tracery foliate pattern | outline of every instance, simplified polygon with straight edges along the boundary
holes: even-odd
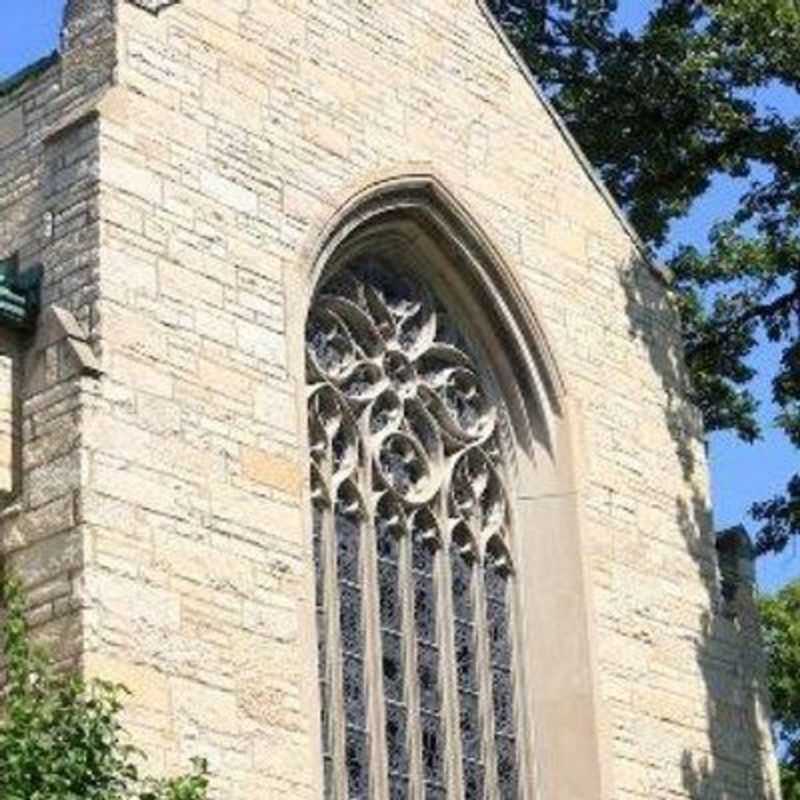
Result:
[[[337,558],[318,556],[318,619],[325,625],[325,564],[337,573],[338,642],[321,645],[320,652],[329,668],[321,673],[323,703],[330,702],[332,663],[344,674],[343,710],[348,741],[344,758],[349,762],[352,740],[367,753],[367,732],[362,729],[366,696],[364,641],[381,650],[376,663],[383,665],[381,702],[386,729],[369,733],[385,743],[390,797],[403,799],[416,782],[418,796],[446,797],[445,739],[459,740],[469,797],[482,795],[484,753],[478,718],[480,684],[473,609],[458,607],[468,599],[452,591],[450,635],[443,640],[437,626],[437,587],[441,555],[454,546],[479,558],[489,543],[504,550],[509,525],[499,405],[489,394],[467,342],[426,287],[394,268],[373,259],[354,263],[326,282],[317,294],[306,330],[312,491],[317,515],[333,515],[336,525],[315,524],[315,550],[320,554],[334,550]],[[440,661],[457,657],[468,681],[457,688],[463,730],[445,732]],[[377,590],[379,629],[370,637],[364,633],[371,617],[364,606],[369,573]],[[348,762],[337,770],[349,777],[330,786],[349,784],[348,798],[359,779]],[[415,740],[421,773],[414,778],[410,748]],[[457,653],[443,653],[442,641],[455,642]],[[332,548],[321,541],[328,529],[336,539]],[[368,552],[375,553],[373,569],[364,567]],[[422,732],[416,737],[408,736],[407,724]],[[323,749],[328,759],[333,750],[328,743]]]

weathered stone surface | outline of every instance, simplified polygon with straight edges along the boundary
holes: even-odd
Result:
[[[292,495],[299,496],[304,474],[296,460],[284,457],[256,448],[245,448],[242,452],[242,464],[243,474],[249,479],[275,488]]]
[[[10,109],[4,113],[0,113],[0,148],[9,147],[25,135],[25,120],[21,106]]]
[[[15,465],[16,416],[16,402],[14,390],[14,353],[6,355],[0,354],[0,494],[8,495],[14,490],[16,463]]]
[[[36,358],[22,357],[18,454],[8,452],[11,403],[0,404],[0,470],[18,469],[20,487],[0,520],[1,548],[31,591],[32,617],[42,633],[93,672],[124,680],[136,691],[129,722],[158,769],[181,769],[188,755],[206,755],[229,800],[320,797],[314,604],[306,471],[304,320],[317,277],[313,263],[337,212],[362,191],[398,176],[429,175],[465,209],[534,306],[567,386],[576,461],[567,497],[575,498],[589,598],[577,611],[556,574],[549,577],[554,610],[570,608],[563,648],[574,645],[572,620],[591,618],[592,676],[558,675],[564,652],[541,652],[531,641],[530,666],[543,663],[554,687],[588,680],[595,690],[605,798],[696,797],[773,798],[775,778],[754,626],[721,614],[702,439],[696,412],[687,404],[676,319],[664,285],[649,271],[619,215],[598,190],[475,0],[301,3],[278,0],[70,1],[62,60],[0,104],[0,257],[12,252],[45,265],[44,304],[63,308],[61,339],[47,342]],[[574,531],[549,541],[534,524],[520,526],[546,571]],[[560,517],[549,491],[532,484],[516,513]],[[540,708],[581,725],[583,707],[556,694],[536,697]],[[577,764],[542,795],[567,796],[583,765]],[[569,729],[543,732],[567,743],[575,733]],[[92,357],[96,370],[77,369],[74,361]],[[552,754],[544,745],[534,754],[545,766]],[[533,461],[551,456],[542,445]]]

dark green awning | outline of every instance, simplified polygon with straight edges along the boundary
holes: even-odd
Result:
[[[43,270],[40,264],[20,270],[18,257],[16,254],[8,258],[0,260],[0,323],[15,328],[33,328],[40,307],[40,294]]]

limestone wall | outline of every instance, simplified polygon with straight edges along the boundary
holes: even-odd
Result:
[[[113,70],[113,88],[101,82],[89,116],[47,140],[48,118],[65,119],[52,98],[76,83],[56,87],[57,66],[38,81],[7,114],[25,114],[24,135],[8,143],[0,174],[0,244],[47,264],[46,299],[73,310],[96,352],[105,377],[52,378],[26,406],[24,524],[14,526],[15,559],[42,594],[35,604],[57,615],[74,603],[81,575],[86,666],[134,689],[130,719],[156,770],[183,767],[188,755],[207,754],[230,799],[320,797],[311,543],[305,514],[304,394],[301,333],[311,286],[308,258],[326,223],[349,197],[377,178],[423,170],[438,175],[471,212],[530,292],[557,353],[579,416],[580,494],[603,725],[605,796],[619,798],[691,797],[726,790],[730,798],[773,797],[771,751],[748,684],[759,671],[741,673],[741,646],[733,623],[720,618],[705,461],[697,417],[687,404],[675,322],[664,285],[645,266],[628,231],[598,189],[475,0],[328,0],[184,0],[155,14],[138,4],[119,0],[113,37],[95,36],[70,75]],[[73,35],[99,30],[87,4],[73,3]],[[53,211],[54,231],[47,243],[38,240],[44,210]]]
[[[97,116],[92,110],[93,97],[108,82],[113,64],[111,14],[95,14],[94,21],[65,39],[62,55],[48,57],[4,84],[0,99],[0,259],[18,253],[21,268],[44,265],[43,303],[66,309],[88,357],[92,355],[86,343],[96,323],[99,218],[97,208],[99,142]],[[92,390],[91,381],[82,377],[82,366],[69,337],[58,325],[43,320],[36,334],[2,332],[2,352],[13,361],[14,389],[8,405],[13,418],[7,422],[16,439],[0,521],[0,553],[5,569],[20,576],[28,593],[32,620],[42,635],[56,644],[62,657],[74,659],[82,649],[80,606],[84,544],[80,488],[86,472],[81,447],[82,397]],[[91,80],[83,78],[77,67],[91,65]]]

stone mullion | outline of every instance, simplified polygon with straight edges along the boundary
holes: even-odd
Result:
[[[454,612],[452,600],[452,574],[450,562],[450,541],[448,536],[441,549],[437,573],[438,593],[438,621],[440,640],[440,665],[443,687],[443,716],[445,740],[445,759],[447,767],[447,782],[448,798],[463,798],[462,754],[459,712],[458,680],[456,672],[454,632],[453,627]]]
[[[470,629],[472,664],[475,676],[475,683],[472,687],[461,685],[462,675],[457,673],[456,689],[460,714],[465,713],[461,705],[462,701],[477,697],[478,705],[477,720],[473,720],[481,732],[477,757],[465,751],[464,731],[459,723],[458,737],[462,747],[461,765],[462,769],[462,787],[465,795],[469,784],[467,765],[479,767],[482,775],[483,791],[485,796],[488,777],[486,767],[487,750],[485,745],[486,725],[483,685],[481,681],[481,654],[479,638],[480,623],[478,599],[479,593],[478,585],[480,573],[479,561],[476,557],[477,546],[468,555],[451,548],[449,562],[451,569],[454,561],[463,563],[468,569],[469,618],[456,616],[454,599],[453,615],[454,647],[457,641],[455,634],[456,626],[467,623]],[[455,648],[453,660],[457,671],[464,666],[459,664]],[[469,544],[473,546],[472,539]]]
[[[521,795],[521,800],[535,800],[539,795],[536,785],[536,766],[532,751],[535,729],[525,710],[524,698],[528,696],[525,682],[523,636],[523,629],[520,606],[518,602],[518,584],[513,571],[508,589],[508,624],[512,647],[511,667],[513,679],[513,695],[514,715],[517,739],[518,777],[517,790]]]
[[[337,548],[335,517],[336,494],[338,488],[334,485],[331,470],[333,459],[332,449],[329,443],[325,461],[326,483],[331,489],[330,508],[322,531],[325,568],[326,618],[328,637],[326,652],[328,667],[329,714],[328,725],[330,731],[333,766],[332,782],[335,800],[347,800],[346,743],[346,730],[343,692],[342,655],[340,621],[339,579],[336,554]]]
[[[489,668],[488,683],[491,715],[494,729],[491,736],[491,746],[499,779],[501,753],[498,741],[508,739],[508,732],[498,733],[496,729],[497,713],[497,699],[494,695],[494,678],[501,673],[507,673],[510,681],[510,707],[514,745],[514,762],[516,773],[516,782],[514,788],[514,800],[532,800],[536,795],[534,762],[530,749],[531,726],[525,713],[524,698],[525,687],[521,681],[522,669],[522,653],[520,632],[517,628],[519,612],[517,601],[517,583],[507,560],[504,566],[503,616],[501,621],[504,639],[509,650],[509,658],[500,663],[495,658],[488,633],[492,629],[489,610],[492,601],[488,585],[490,571],[498,568],[487,561],[483,574],[482,591],[485,608],[484,615]],[[495,792],[488,800],[506,800],[507,796],[501,793],[498,780]]]
[[[386,717],[384,705],[381,628],[377,564],[375,491],[371,467],[374,454],[368,437],[363,434],[368,428],[369,413],[362,424],[363,464],[359,467],[358,486],[364,500],[366,517],[361,542],[361,571],[363,591],[362,603],[365,641],[364,664],[364,686],[366,694],[369,746],[371,770],[370,785],[370,796],[378,800],[388,800],[388,755],[386,751]]]
[[[420,718],[420,703],[418,683],[416,679],[417,671],[417,649],[416,624],[414,612],[414,577],[412,569],[412,542],[408,531],[401,541],[400,562],[400,582],[403,623],[405,686],[405,697],[408,711],[409,789],[410,800],[424,800],[424,777],[421,753],[421,729],[417,722]]]
[[[336,648],[335,629],[332,623],[333,598],[335,594],[335,583],[332,584],[331,570],[333,543],[333,518],[332,509],[329,504],[321,511],[320,542],[320,562],[322,566],[322,595],[321,602],[323,630],[318,634],[324,637],[325,647],[321,655],[324,660],[319,666],[320,672],[324,677],[324,692],[320,699],[320,705],[324,711],[322,736],[324,752],[331,758],[331,787],[337,797],[336,786],[337,762],[336,743],[339,738],[334,727],[341,718],[333,709],[336,708],[333,669],[336,660],[332,654]],[[323,779],[327,798],[328,780],[323,763]],[[315,616],[320,612],[315,607]]]
[[[411,800],[427,800],[426,792],[456,800],[480,796],[480,800],[505,800],[502,765],[511,766],[510,712],[517,713],[506,650],[497,656],[497,645],[484,626],[491,607],[486,597],[500,588],[484,584],[479,549],[487,516],[503,505],[505,492],[496,471],[496,451],[481,445],[495,422],[489,416],[491,402],[481,393],[480,375],[446,318],[441,331],[443,349],[422,364],[414,360],[438,336],[432,320],[437,310],[426,290],[405,284],[386,288],[380,265],[364,264],[365,275],[337,286],[332,296],[321,301],[335,322],[321,320],[318,338],[312,340],[321,370],[333,370],[336,362],[350,370],[339,395],[343,407],[359,410],[359,460],[352,487],[364,501],[358,570],[360,595],[350,585],[355,579],[355,549],[336,550],[347,588],[339,587],[337,622],[347,627],[335,637],[340,651],[358,650],[363,670],[357,689],[363,693],[355,707],[356,661],[343,663],[344,675],[337,675],[337,693],[346,688],[344,716],[353,711],[357,735],[346,751],[366,767],[348,763],[348,773],[373,800],[386,800],[407,782]],[[421,394],[419,382],[428,383],[435,369],[443,379]],[[359,361],[358,373],[346,359],[352,350]],[[498,722],[507,737],[497,741]],[[493,663],[503,664],[503,673],[493,672]],[[345,304],[360,299],[360,310]],[[398,525],[411,528],[404,539]],[[398,521],[408,512],[412,524]],[[359,315],[372,317],[373,329]],[[355,631],[356,611],[362,616]],[[378,497],[384,487],[391,496]]]
[[[488,622],[483,563],[478,561],[473,568],[473,603],[476,637],[476,663],[480,703],[480,713],[483,721],[482,730],[482,746],[484,762],[484,797],[488,800],[500,800],[497,781],[497,762],[496,758],[494,709],[491,674],[491,656],[488,638]]]

